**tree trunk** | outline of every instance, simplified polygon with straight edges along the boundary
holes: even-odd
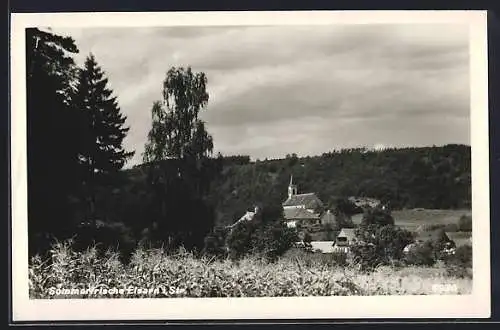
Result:
[[[95,191],[94,182],[95,178],[94,177],[94,171],[93,164],[91,159],[89,159],[89,171],[88,190],[88,194],[89,206],[88,204],[89,211],[89,215],[91,219],[91,222],[94,228],[96,227],[95,208]]]

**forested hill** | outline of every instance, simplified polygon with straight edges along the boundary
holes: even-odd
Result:
[[[315,192],[327,204],[332,202],[336,197],[357,196],[375,197],[389,203],[393,209],[418,207],[438,209],[469,208],[471,203],[471,155],[470,146],[462,145],[445,145],[447,146],[392,149],[378,151],[362,149],[348,149],[327,153],[320,156],[300,158],[294,155],[287,156],[285,159],[259,160],[252,162],[248,156],[237,156],[225,157],[222,173],[212,185],[209,199],[216,208],[216,223],[223,224],[232,223],[256,203],[276,204],[283,202],[287,195],[287,187],[292,173],[294,182],[298,187],[298,193]],[[131,176],[137,176],[140,166],[128,171]]]

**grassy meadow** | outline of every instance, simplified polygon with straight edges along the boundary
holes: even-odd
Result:
[[[391,212],[391,214],[395,221],[396,225],[401,227],[410,231],[415,231],[420,225],[441,224],[445,225],[448,224],[456,224],[460,217],[463,215],[471,216],[472,212],[470,209],[456,210],[425,209],[408,209],[406,210],[395,210]],[[352,217],[353,222],[360,225],[363,214],[357,214]]]
[[[395,224],[409,231],[413,232],[417,231],[420,226],[433,225],[443,225],[456,224],[462,215],[471,216],[473,212],[469,209],[455,210],[423,209],[409,209],[405,210],[397,210],[390,212],[395,221]],[[449,237],[459,246],[467,244],[470,244],[471,232],[455,232],[447,231]],[[356,224],[360,224],[363,216],[363,214],[357,214],[352,217],[353,222]]]
[[[471,216],[472,213],[470,209],[456,210],[423,209],[422,209],[409,209],[405,210],[397,210],[390,212],[395,221],[395,225],[412,232],[416,232],[420,226],[439,225],[449,225],[456,224],[462,215]],[[455,232],[446,230],[448,235],[458,246],[470,244],[471,232]],[[334,236],[329,236],[325,231],[320,231],[311,233],[313,241],[330,241],[334,240]],[[354,224],[358,225],[362,222],[363,213],[351,216]]]
[[[410,231],[415,231],[421,224],[456,224],[459,218],[463,215],[471,216],[471,210],[444,210],[422,209],[412,209],[410,210],[401,210],[393,211],[392,214],[395,220],[395,224],[404,228]]]
[[[449,232],[447,233],[450,239],[452,239],[455,243],[457,247],[459,246],[466,245],[470,245],[472,244],[471,240],[472,236],[470,232]]]
[[[237,261],[196,256],[182,250],[170,255],[159,249],[148,250],[136,249],[129,264],[122,263],[117,253],[110,251],[100,255],[94,246],[82,252],[74,252],[69,243],[58,243],[53,247],[51,259],[44,261],[38,257],[32,258],[29,265],[29,291],[31,299],[79,298],[202,297],[252,297],[358,295],[409,295],[442,294],[436,286],[452,285],[454,289],[453,294],[469,294],[472,288],[472,279],[450,276],[443,265],[438,264],[432,267],[406,267],[402,268],[380,267],[369,273],[362,272],[356,269],[355,265],[344,267],[312,258],[305,258],[299,254],[285,255],[275,263],[269,263],[261,259],[250,257]],[[131,291],[127,294],[107,293],[105,291],[132,288],[150,288],[146,293]],[[90,288],[100,290],[100,296],[95,293],[77,291]],[[68,291],[57,294],[58,289]]]

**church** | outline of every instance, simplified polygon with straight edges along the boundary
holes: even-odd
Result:
[[[298,226],[310,226],[320,224],[322,223],[322,219],[327,220],[328,214],[333,218],[330,212],[326,212],[323,215],[324,206],[323,202],[317,197],[315,193],[309,193],[297,194],[297,186],[293,182],[293,176],[291,176],[288,188],[288,198],[283,202],[284,218],[288,227],[295,228]]]

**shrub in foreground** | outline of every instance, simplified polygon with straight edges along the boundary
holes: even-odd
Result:
[[[390,224],[386,225],[369,224],[361,226],[356,229],[356,241],[351,248],[354,261],[359,265],[361,269],[370,270],[380,265],[388,265],[396,263],[404,258],[403,251],[405,247],[413,241],[413,236],[410,232],[399,227]]]
[[[457,248],[454,254],[450,255],[444,259],[448,275],[458,277],[463,277],[472,278],[472,245],[464,245]]]
[[[293,229],[289,228],[288,229],[284,223],[278,221],[276,222],[267,224],[255,230],[252,234],[252,250],[253,254],[260,255],[270,261],[276,261],[278,257],[284,254],[287,250],[291,248],[298,239],[297,232]]]
[[[226,243],[231,259],[238,259],[250,254],[259,255],[269,260],[273,261],[286,252],[299,239],[295,229],[287,227],[283,222],[276,220],[254,221],[246,221],[238,223],[233,227],[227,235]]]
[[[423,266],[430,266],[434,265],[436,261],[434,252],[434,248],[431,242],[430,241],[420,244],[415,244],[410,248],[405,257],[406,263],[410,265]]]

